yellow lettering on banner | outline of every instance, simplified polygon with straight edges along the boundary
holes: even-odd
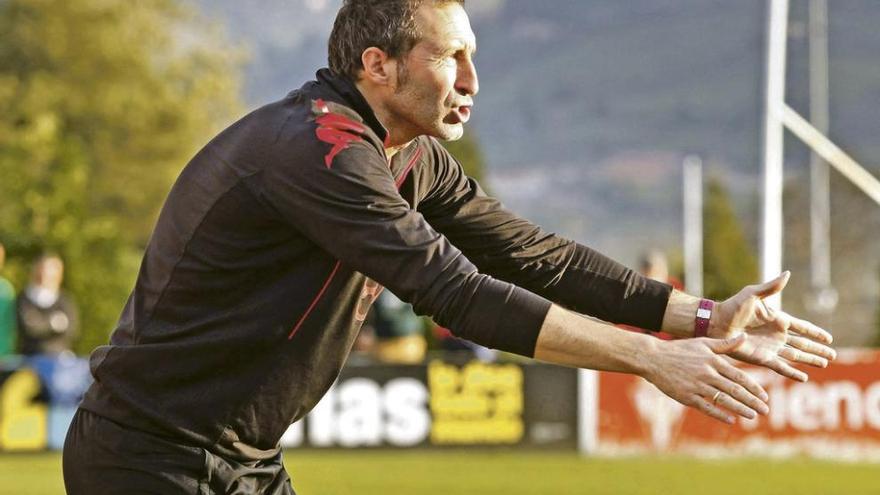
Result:
[[[432,361],[429,365],[428,375],[429,379],[429,387],[433,396],[433,392],[442,393],[451,393],[459,389],[459,380],[458,371],[456,367],[452,365],[447,365],[441,361]]]
[[[7,451],[30,450],[37,450],[44,449],[47,444],[47,407],[42,404],[33,404],[33,398],[40,392],[40,381],[38,377],[32,370],[22,369],[11,375],[2,385],[0,392],[0,448]]]
[[[456,366],[433,360],[428,367],[428,382],[430,390],[430,405],[433,418],[431,437],[433,443],[450,445],[485,444],[511,444],[519,442],[523,438],[524,426],[522,418],[523,404],[523,373],[521,368],[514,364],[501,365],[478,362],[471,362],[460,369]]]
[[[431,396],[430,405],[432,410],[443,411],[445,416],[465,417],[481,417],[489,415],[491,406],[489,397],[472,395],[454,394],[439,394]]]
[[[523,407],[523,397],[521,392],[517,390],[513,390],[498,394],[496,398],[496,410],[498,414],[513,415],[521,415]]]
[[[434,423],[431,434],[431,439],[434,444],[443,445],[482,444],[508,444],[518,442],[523,437],[523,423],[521,418],[498,418],[485,420],[448,420]]]

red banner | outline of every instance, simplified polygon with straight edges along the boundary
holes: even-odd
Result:
[[[804,368],[811,376],[806,384],[785,379],[765,369],[743,366],[767,391],[770,397],[770,414],[754,420],[740,420],[733,426],[726,425],[673,401],[645,380],[629,375],[600,372],[598,386],[597,453],[610,455],[652,452],[669,452],[720,455],[757,454],[771,456],[807,455],[840,459],[880,460],[880,351],[844,350],[828,369]]]

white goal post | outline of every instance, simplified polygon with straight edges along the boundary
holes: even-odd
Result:
[[[880,205],[880,181],[835,144],[823,133],[785,103],[785,74],[789,0],[769,0],[766,93],[764,133],[763,192],[761,243],[761,272],[762,280],[772,279],[780,273],[782,268],[783,217],[782,213],[784,142],[784,129],[788,129],[818,155]],[[768,303],[777,308],[782,304],[778,295],[768,299]]]

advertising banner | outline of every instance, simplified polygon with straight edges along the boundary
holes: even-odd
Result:
[[[83,394],[91,382],[87,361],[72,355],[56,356],[38,356],[4,363],[0,370],[0,452],[36,451],[62,448],[69,423]]]
[[[837,360],[827,369],[809,368],[810,380],[805,384],[785,379],[768,370],[742,365],[769,393],[771,414],[752,420],[740,420],[734,426],[728,426],[671,400],[645,380],[629,375],[599,372],[596,394],[598,406],[593,453],[612,455],[666,452],[721,456],[748,454],[775,456],[807,455],[825,458],[880,461],[880,352],[864,350],[842,350]]]
[[[459,364],[435,360],[424,366],[347,366],[335,385],[305,419],[292,425],[281,442],[284,447],[344,448],[479,447],[515,446],[544,449],[577,449],[577,374],[575,370],[540,364],[490,363],[475,361]]]
[[[306,419],[291,426],[281,443],[286,447],[315,448],[398,448],[522,446],[532,448],[576,450],[577,446],[577,374],[575,370],[540,364],[489,363],[477,361],[454,363],[435,359],[425,365],[401,366],[381,365],[347,366],[336,383]],[[19,359],[5,363],[0,369],[0,452],[61,450],[68,425],[84,392],[91,382],[87,360],[71,356]]]
[[[799,455],[848,460],[880,460],[880,351],[841,350],[838,359],[828,369],[810,369],[810,382],[797,383],[760,368],[743,366],[769,393],[771,414],[728,426],[673,401],[643,379],[629,375],[572,369],[536,363],[503,363],[431,361],[423,365],[347,365],[332,388],[307,417],[291,426],[281,441],[287,448],[486,448],[511,447],[531,449],[578,450],[589,455],[617,455],[667,453],[719,456],[754,455],[781,457]],[[86,359],[70,357],[32,358],[0,367],[0,453],[60,449],[70,420],[81,397],[91,380]]]

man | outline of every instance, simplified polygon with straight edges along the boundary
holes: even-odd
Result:
[[[24,355],[46,354],[55,355],[71,350],[72,344],[78,333],[78,314],[76,306],[61,289],[64,273],[64,265],[61,258],[54,254],[44,254],[34,262],[29,284],[19,296],[17,302],[19,352]]]
[[[410,305],[402,301],[389,291],[384,291],[379,294],[371,309],[373,317],[372,322],[376,339],[374,353],[379,362],[387,364],[418,364],[424,362],[427,348],[427,344],[424,334],[424,325],[422,319],[414,314]]]
[[[720,354],[760,364],[800,381],[807,378],[785,360],[823,366],[834,357],[827,332],[762,305],[761,298],[781,291],[789,276],[746,289],[716,307],[649,280],[587,248],[545,232],[508,212],[480,189],[434,139],[459,139],[479,86],[472,59],[476,44],[461,0],[348,0],[339,12],[329,43],[330,68],[284,99],[255,111],[215,137],[186,167],[168,197],[148,247],[136,285],[108,346],[99,347],[90,358],[95,380],[71,426],[65,447],[64,470],[68,493],[188,493],[292,493],[277,443],[289,424],[305,415],[334,382],[368,309],[384,286],[461,337],[492,347],[559,364],[640,374],[672,397],[724,422],[767,413],[767,395],[757,383],[728,363]],[[708,332],[709,337],[664,342],[578,315],[562,306],[609,321],[669,332],[682,338]]]
[[[667,256],[661,251],[656,249],[652,249],[640,255],[639,264],[639,270],[642,275],[651,279],[667,283],[675,289],[684,290],[682,282],[669,274],[668,263]]]
[[[16,329],[16,304],[15,291],[13,285],[7,279],[0,275],[0,358],[15,353]],[[5,265],[6,252],[4,245],[0,243],[0,273]]]

